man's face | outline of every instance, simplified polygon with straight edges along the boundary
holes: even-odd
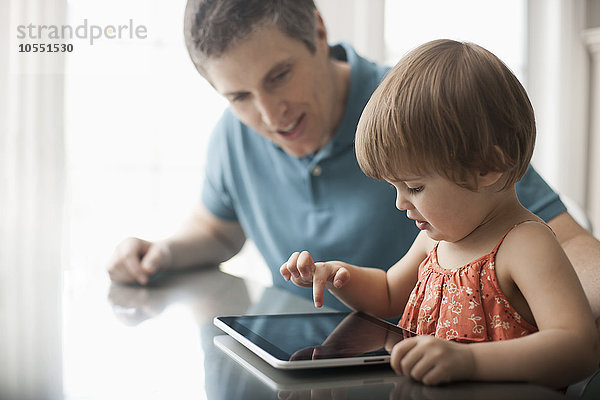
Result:
[[[331,137],[335,129],[336,117],[344,107],[343,102],[336,97],[335,82],[328,55],[328,48],[324,29],[321,24],[323,35],[317,35],[316,52],[312,54],[304,43],[286,36],[276,26],[266,26],[253,31],[248,37],[236,43],[221,56],[209,59],[204,65],[206,77],[220,94],[227,98],[235,115],[245,124],[276,144],[289,154],[298,157],[306,156],[320,149]]]

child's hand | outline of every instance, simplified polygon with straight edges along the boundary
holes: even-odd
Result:
[[[327,285],[331,288],[340,288],[348,282],[350,277],[349,271],[339,262],[319,262],[315,263],[309,252],[303,251],[302,253],[296,252],[291,255],[287,262],[280,267],[280,273],[287,281],[291,280],[295,284],[302,287],[313,287],[313,296],[315,305],[318,309],[323,303],[323,294]]]
[[[390,363],[395,372],[410,377],[427,385],[436,385],[453,381],[470,379],[474,371],[475,363],[470,345],[448,341],[427,335],[422,335],[401,341],[393,347]]]

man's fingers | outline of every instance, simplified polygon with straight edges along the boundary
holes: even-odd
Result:
[[[166,267],[170,262],[171,256],[170,251],[167,244],[162,242],[158,242],[151,245],[147,253],[143,257],[141,261],[141,267],[145,273],[150,275],[155,273],[160,269]]]
[[[136,282],[135,276],[131,275],[127,269],[121,264],[117,264],[115,261],[108,269],[109,276],[112,281],[117,282],[129,283]]]
[[[116,282],[130,283],[137,282],[144,285],[148,282],[149,272],[145,270],[141,263],[141,261],[153,244],[152,243],[138,238],[131,237],[122,241],[117,247],[112,258],[107,267],[107,270],[111,279]]]
[[[139,258],[137,254],[129,254],[123,259],[123,263],[126,269],[130,275],[134,277],[137,282],[143,285],[147,283],[148,279],[148,275],[143,269],[140,262]]]

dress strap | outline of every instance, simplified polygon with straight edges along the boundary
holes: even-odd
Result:
[[[509,229],[503,236],[493,250],[491,254],[495,255],[506,237],[510,232],[518,226],[524,223],[529,222],[535,222],[545,225],[555,236],[554,232],[548,224],[543,221],[535,220],[525,220],[516,224]]]

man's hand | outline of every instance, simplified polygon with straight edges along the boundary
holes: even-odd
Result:
[[[342,263],[333,261],[331,262],[319,262],[315,263],[309,252],[303,251],[302,253],[296,252],[291,255],[287,262],[280,267],[280,272],[286,281],[291,281],[298,286],[305,287],[313,287],[313,295],[315,306],[318,308],[323,305],[323,294],[326,287],[335,288],[341,288],[350,280],[350,274],[348,269],[344,268]]]
[[[395,345],[392,351],[390,363],[395,372],[410,377],[427,385],[436,385],[458,380],[467,380],[471,378],[475,367],[474,356],[469,345],[444,340],[427,335],[423,335],[404,340]]]
[[[171,260],[171,255],[167,243],[159,242],[154,243],[136,238],[127,238],[118,245],[107,268],[108,273],[112,281],[124,283],[132,283],[136,282],[142,285],[148,284],[149,277],[161,269],[165,269],[169,264]]]

